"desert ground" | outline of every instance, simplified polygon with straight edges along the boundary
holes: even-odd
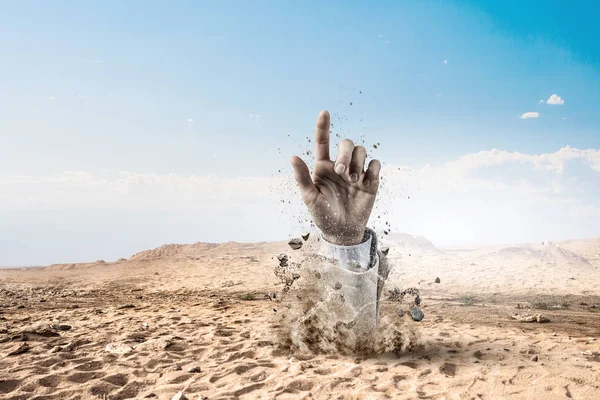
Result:
[[[418,341],[407,351],[376,356],[329,354],[294,354],[279,345],[280,314],[286,310],[268,296],[282,285],[273,272],[280,252],[295,258],[306,249],[292,250],[286,242],[167,245],[114,262],[99,261],[86,264],[64,264],[32,269],[0,269],[0,399],[10,399],[268,399],[600,399],[600,239],[578,240],[545,245],[541,243],[471,248],[437,248],[425,238],[404,234],[382,235],[381,246],[390,246],[389,258],[395,266],[385,289],[412,287],[420,289],[425,320],[416,323],[407,315],[398,318],[417,333]]]

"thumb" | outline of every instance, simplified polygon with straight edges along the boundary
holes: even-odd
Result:
[[[311,178],[309,170],[305,162],[300,158],[294,155],[291,159],[291,163],[293,167],[294,171],[294,177],[300,188],[304,202],[309,203],[314,196],[319,193],[313,182]]]

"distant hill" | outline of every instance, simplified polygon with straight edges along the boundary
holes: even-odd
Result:
[[[433,243],[426,238],[422,236],[405,233],[392,233],[389,235],[378,234],[378,236],[387,246],[393,246],[399,249],[420,251],[425,252],[441,252]]]

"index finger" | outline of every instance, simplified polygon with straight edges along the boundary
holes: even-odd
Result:
[[[319,161],[328,160],[326,161],[331,161],[329,153],[329,142],[330,138],[329,134],[330,122],[330,116],[328,111],[324,110],[319,113],[316,125],[315,135],[316,151],[316,160]]]

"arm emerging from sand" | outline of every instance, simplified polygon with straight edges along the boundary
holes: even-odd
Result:
[[[323,252],[329,258],[335,259],[339,267],[330,271],[330,278],[342,290],[348,306],[354,310],[354,322],[367,331],[377,325],[378,306],[383,284],[389,272],[387,260],[377,249],[377,239],[374,231],[366,227],[373,208],[379,185],[380,162],[372,159],[365,170],[366,150],[363,146],[356,146],[349,138],[340,142],[336,162],[331,161],[329,152],[330,140],[330,114],[324,110],[318,116],[315,133],[316,150],[315,154],[316,158],[312,177],[305,162],[297,156],[291,157],[295,178],[301,190],[302,197],[317,227],[321,230],[324,241]]]

